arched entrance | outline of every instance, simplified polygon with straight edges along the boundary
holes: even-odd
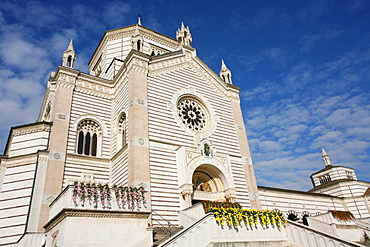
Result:
[[[192,200],[192,204],[195,204],[203,200],[218,201],[228,201],[227,197],[228,193],[224,191],[228,187],[228,183],[225,176],[219,169],[212,165],[208,164],[204,164],[197,167],[194,172],[192,178],[192,185],[193,189]]]

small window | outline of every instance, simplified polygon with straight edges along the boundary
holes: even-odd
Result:
[[[70,56],[72,55],[68,56],[67,63],[67,67],[72,67],[72,56]]]
[[[127,121],[126,114],[123,112],[120,116],[118,120],[117,138],[117,151],[126,145],[126,132]]]
[[[321,185],[329,183],[332,181],[330,175],[328,174],[326,175],[325,175],[319,178],[320,184],[323,184]]]
[[[347,172],[349,171],[346,172],[347,178],[348,179],[353,180],[353,176],[352,172]]]

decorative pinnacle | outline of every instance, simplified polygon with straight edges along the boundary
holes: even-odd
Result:
[[[227,70],[227,66],[225,64],[223,58],[222,60],[222,65],[221,69],[223,70]]]
[[[67,49],[66,51],[74,51],[72,39],[71,39]]]
[[[140,14],[138,14],[138,23],[137,24],[141,26],[142,25],[141,22]]]
[[[323,146],[322,149],[322,159],[324,160],[326,168],[327,166],[331,166],[332,165],[328,154],[326,152]]]

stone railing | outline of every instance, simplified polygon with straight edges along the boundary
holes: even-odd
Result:
[[[49,219],[51,219],[64,209],[68,208],[71,209],[78,208],[78,209],[101,210],[130,211],[147,211],[146,206],[146,192],[144,195],[144,200],[137,200],[131,203],[131,201],[122,193],[117,193],[114,188],[109,188],[109,190],[101,190],[97,188],[91,190],[87,193],[86,187],[82,194],[75,185],[68,185],[54,200],[49,206],[50,210]]]
[[[245,227],[240,227],[236,230],[227,226],[222,227],[217,224],[213,214],[209,213],[168,240],[157,247],[189,246],[206,246],[211,243],[233,243],[249,241],[265,242],[276,242],[281,244],[278,246],[286,246],[288,245],[285,228],[270,227],[264,230],[260,225],[252,230]]]
[[[308,217],[307,219],[310,227],[319,231],[324,232],[331,235],[337,236],[350,241],[360,241],[362,237],[362,233],[357,224],[355,219],[351,220],[341,220],[333,216],[331,212],[326,212],[328,213]]]
[[[363,245],[359,244],[339,238],[339,237],[322,232],[295,222],[288,220],[286,230],[289,243],[293,244],[297,246],[308,247],[324,246],[347,247],[353,246],[358,247],[363,247]]]
[[[206,214],[204,211],[204,209],[202,203],[198,203],[194,205],[181,211],[179,211],[179,224],[183,226],[184,227],[188,227],[199,219],[205,216]]]

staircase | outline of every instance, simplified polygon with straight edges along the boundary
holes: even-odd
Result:
[[[167,240],[169,238],[173,236],[178,232],[184,228],[181,227],[153,227],[153,247],[156,247]]]
[[[337,246],[344,247],[363,247],[363,245],[346,240],[334,235],[326,233],[288,220],[285,227],[278,228],[276,227],[262,228],[259,223],[258,226],[251,229],[244,226],[236,229],[218,225],[212,213],[205,214],[203,208],[198,205],[194,206],[180,212],[179,215],[179,223],[185,227],[176,233],[172,233],[172,236],[157,242],[155,246],[162,247],[190,246],[193,247],[285,247],[313,247],[322,246],[333,247]]]
[[[178,232],[183,229],[183,228],[184,227],[176,226],[170,223],[170,221],[165,220],[162,216],[157,213],[158,212],[153,211],[151,216],[155,215],[158,216],[161,220],[161,221],[153,219],[153,222],[155,226],[153,228],[153,243],[152,247],[156,247],[160,244],[167,240],[169,238],[173,236]],[[165,222],[167,223],[162,223]]]

